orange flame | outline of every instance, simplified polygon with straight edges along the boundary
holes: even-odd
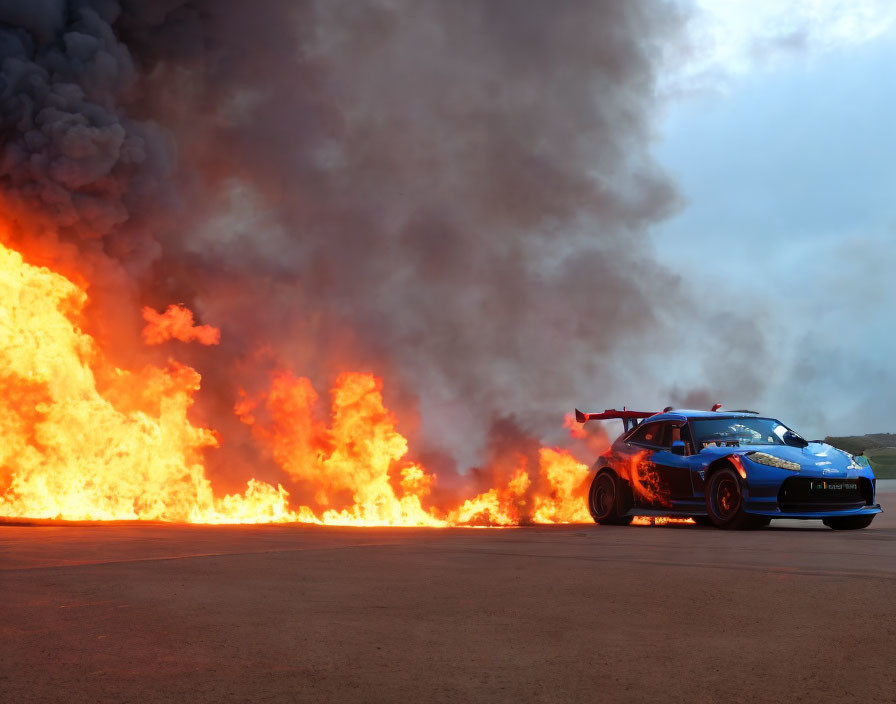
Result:
[[[193,312],[183,306],[173,304],[168,306],[164,313],[160,313],[149,307],[143,307],[142,315],[147,324],[143,330],[143,340],[150,345],[158,345],[172,339],[176,339],[185,342],[196,341],[203,345],[217,345],[220,341],[220,330],[209,325],[195,326]]]
[[[692,518],[688,518],[668,516],[637,516],[632,520],[632,525],[645,526],[652,526],[675,525],[680,524],[685,525],[692,525],[696,523]]]
[[[339,374],[329,395],[329,411],[324,414],[311,381],[284,371],[275,375],[267,392],[254,396],[243,392],[233,411],[250,428],[252,437],[283,471],[283,481],[313,499],[309,505],[292,506],[288,489],[251,478],[242,494],[217,495],[204,467],[204,456],[221,442],[215,431],[192,423],[188,415],[201,380],[196,370],[176,362],[134,370],[116,368],[82,327],[86,290],[54,271],[26,263],[20,254],[0,244],[0,437],[0,516],[78,520],[156,520],[205,523],[307,522],[365,526],[517,525],[521,523],[590,522],[584,500],[589,470],[563,449],[541,448],[533,468],[522,453],[500,484],[450,507],[438,507],[433,500],[439,477],[407,458],[409,445],[383,401],[381,380],[368,372]],[[145,342],[155,345],[170,339],[216,344],[220,336],[216,327],[194,325],[190,310],[172,305],[164,313],[143,309]]]
[[[569,431],[569,436],[574,439],[584,439],[588,437],[588,433],[584,424],[577,421],[573,413],[567,413],[564,417],[563,427]]]
[[[670,505],[670,500],[659,481],[659,477],[651,463],[647,458],[647,450],[636,453],[630,460],[630,473],[629,478],[633,491],[648,503],[658,504],[666,506]]]
[[[46,269],[26,264],[19,254],[0,245],[0,388],[0,492],[0,515],[73,519],[157,519],[175,521],[212,522],[234,519],[272,520],[284,516],[286,491],[251,481],[245,494],[215,499],[202,465],[202,450],[218,445],[213,431],[192,425],[186,417],[201,378],[193,369],[175,363],[164,369],[150,367],[136,373],[108,367],[94,341],[79,328],[78,320],[87,299],[85,292],[63,277]],[[105,395],[98,392],[94,369],[102,368],[111,383]]]

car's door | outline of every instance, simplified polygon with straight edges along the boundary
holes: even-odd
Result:
[[[665,422],[663,432],[659,437],[659,444],[652,456],[651,460],[660,479],[661,485],[668,496],[673,500],[687,500],[695,498],[689,457],[693,447],[686,425],[677,421]],[[671,451],[672,444],[677,441],[683,441],[685,449],[685,455],[678,455]]]
[[[644,424],[627,439],[626,444],[639,453],[637,463],[633,470],[632,483],[636,501],[641,505],[654,508],[671,508],[674,501],[693,498],[693,490],[691,485],[689,464],[686,457],[675,455],[671,452],[671,444],[678,436],[682,423],[678,421],[663,421]]]

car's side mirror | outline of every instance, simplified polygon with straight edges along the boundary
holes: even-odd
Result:
[[[783,434],[783,440],[787,445],[804,448],[808,446],[808,442],[803,438],[794,432],[789,430]]]
[[[684,442],[680,440],[672,442],[671,448],[671,452],[676,455],[683,456],[686,454],[686,447]]]

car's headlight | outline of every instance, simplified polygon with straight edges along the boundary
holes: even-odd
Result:
[[[857,455],[855,456],[850,456],[850,463],[847,469],[854,470],[859,470],[864,469],[869,467],[870,465],[867,458],[863,455]]]
[[[766,453],[756,451],[747,453],[747,457],[754,462],[765,465],[793,471],[800,471],[800,466],[798,463],[785,460]]]

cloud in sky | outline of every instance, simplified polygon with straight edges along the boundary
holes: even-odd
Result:
[[[811,58],[867,42],[894,32],[896,28],[896,4],[886,0],[792,0],[786,3],[775,0],[696,0],[688,6],[689,18],[682,42],[669,51],[670,70],[665,87],[671,94],[723,89],[734,76],[760,69],[778,68],[797,57]]]
[[[711,340],[726,333],[754,355],[760,382],[752,395],[740,395],[751,383],[732,383],[724,351],[702,343],[693,353],[693,374],[676,386],[688,390],[700,380],[723,402],[751,404],[791,422],[809,435],[873,432],[894,428],[896,417],[889,401],[894,381],[890,351],[896,343],[892,322],[896,293],[888,278],[896,255],[896,209],[892,196],[896,181],[891,168],[896,148],[890,117],[896,109],[896,83],[890,70],[896,57],[891,9],[882,3],[856,4],[852,14],[838,12],[835,3],[794,3],[788,13],[762,15],[767,3],[759,3],[755,17],[734,28],[726,61],[716,64],[708,90],[693,90],[667,103],[662,127],[664,138],[653,151],[679,188],[687,204],[676,216],[652,229],[660,256],[696,290],[711,291],[718,318],[700,321]],[[773,34],[776,25],[781,31],[807,26],[801,53],[779,54],[774,64],[751,57],[748,50]],[[757,328],[727,330],[721,324],[733,310],[750,316]],[[735,9],[720,8],[730,25],[736,25]]]

